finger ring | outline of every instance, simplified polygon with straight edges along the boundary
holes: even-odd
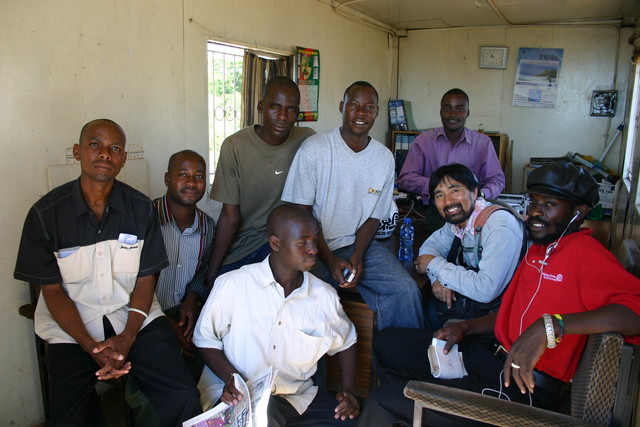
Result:
[[[512,362],[511,365],[512,367],[516,369],[520,369],[521,368],[519,364],[518,366],[517,364]]]

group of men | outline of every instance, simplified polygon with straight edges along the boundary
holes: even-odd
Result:
[[[369,395],[359,424],[370,426],[410,425],[414,404],[402,394],[408,380],[419,380],[473,391],[551,410],[561,410],[568,384],[574,375],[588,335],[603,332],[619,332],[636,345],[640,343],[640,280],[628,273],[602,245],[590,236],[592,230],[579,228],[590,210],[599,200],[597,183],[585,170],[568,163],[559,163],[535,169],[528,178],[528,190],[530,201],[526,223],[531,243],[502,296],[502,301],[498,308],[486,315],[446,323],[443,328],[418,330],[390,328],[380,332],[374,341],[374,357],[378,362],[380,385]],[[446,341],[443,351],[448,352],[455,343],[464,355],[464,363],[468,376],[447,380],[434,378],[425,355],[433,337]],[[469,425],[469,421],[429,410],[424,422],[431,426]],[[427,271],[438,258],[430,255],[426,262],[417,261],[418,267],[427,263]],[[455,185],[454,178],[450,176],[449,181]],[[466,222],[474,220],[472,213]]]
[[[597,201],[597,186],[589,175],[570,165],[556,165],[535,171],[529,179],[531,206],[527,223],[486,199],[496,197],[504,189],[504,177],[489,138],[464,127],[469,111],[469,97],[458,88],[445,93],[440,104],[443,127],[418,136],[397,180],[400,188],[415,192],[435,207],[446,224],[426,240],[415,263],[416,273],[428,275],[434,297],[423,303],[419,287],[393,254],[373,238],[381,220],[391,213],[395,163],[391,152],[368,135],[378,114],[378,93],[371,84],[359,80],[348,87],[339,106],[343,125],[321,134],[296,125],[301,94],[292,80],[280,76],[268,81],[258,108],[263,123],[239,131],[223,142],[210,197],[224,204],[217,223],[196,206],[206,192],[206,161],[196,152],[184,149],[170,157],[165,177],[166,195],[153,201],[115,178],[126,161],[126,136],[120,125],[104,118],[86,123],[72,152],[81,165],[81,178],[52,190],[32,207],[25,222],[14,278],[38,285],[41,290],[35,317],[35,332],[48,343],[47,358],[50,374],[51,425],[100,425],[101,415],[94,389],[95,382],[128,374],[127,391],[141,425],[178,425],[220,401],[234,405],[243,397],[233,384],[234,372],[249,380],[270,365],[278,371],[268,409],[268,426],[356,425],[361,403],[355,398],[355,328],[343,311],[335,288],[355,288],[378,317],[374,348],[382,385],[371,394],[358,421],[363,426],[387,426],[410,419],[409,403],[402,395],[403,383],[411,379],[432,380],[425,355],[432,336],[448,340],[447,348],[456,343],[488,347],[484,340],[473,341],[473,334],[492,333],[508,352],[503,358],[464,358],[470,376],[448,384],[480,391],[504,363],[503,382],[542,396],[536,378],[544,374],[564,383],[572,377],[573,362],[584,346],[584,334],[612,329],[628,335],[640,335],[640,303],[637,280],[625,275],[614,259],[578,226]],[[342,390],[333,397],[315,383],[317,363],[326,354],[338,354],[342,373]],[[545,351],[549,331],[546,313],[558,314],[549,320],[563,354]],[[591,259],[606,261],[606,269],[582,257],[577,268],[570,257],[588,245]],[[525,254],[528,230],[534,243]],[[612,285],[598,291],[598,279]],[[544,406],[556,396],[535,401]]]

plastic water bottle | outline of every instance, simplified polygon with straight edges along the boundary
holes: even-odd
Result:
[[[398,254],[398,258],[400,262],[406,265],[410,265],[413,260],[413,251],[414,229],[411,218],[405,217],[402,225],[400,229],[400,245]]]

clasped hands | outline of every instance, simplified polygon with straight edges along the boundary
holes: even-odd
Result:
[[[95,374],[99,380],[107,380],[117,378],[129,373],[131,366],[131,362],[125,361],[134,339],[125,335],[121,334],[112,337],[100,342],[95,342],[93,346],[87,351],[97,363],[100,368]]]
[[[344,421],[347,419],[353,419],[357,417],[360,413],[360,408],[359,403],[357,399],[352,392],[345,391],[340,391],[335,396],[339,403],[335,409],[335,413],[334,418]]]

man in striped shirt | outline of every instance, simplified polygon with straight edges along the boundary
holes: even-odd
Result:
[[[165,175],[166,195],[153,201],[159,220],[169,260],[169,266],[160,272],[157,283],[156,294],[159,303],[175,333],[184,355],[192,359],[197,355],[191,340],[201,304],[205,301],[210,290],[205,281],[206,277],[208,262],[212,250],[215,233],[215,222],[211,217],[196,207],[196,203],[203,197],[206,186],[206,163],[202,156],[192,150],[185,150],[171,155]],[[199,363],[199,367],[190,367],[197,380],[202,370],[203,364]]]
[[[197,384],[204,367],[204,361],[192,343],[193,331],[202,305],[206,299],[210,290],[205,282],[209,257],[212,251],[215,232],[215,222],[211,217],[196,207],[197,202],[203,197],[206,186],[206,164],[204,158],[193,150],[184,150],[174,154],[170,157],[164,179],[167,190],[165,195],[153,201],[170,264],[158,274],[155,294],[159,303],[171,328],[174,332],[181,350],[182,358]],[[135,424],[139,426],[156,426],[162,423],[161,417],[141,391],[135,379],[128,379],[126,386],[125,399],[135,415]]]

